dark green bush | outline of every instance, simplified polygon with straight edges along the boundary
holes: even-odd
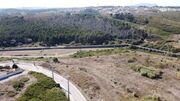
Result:
[[[24,86],[24,82],[20,81],[14,81],[13,84],[13,88],[17,89],[16,90],[16,91],[20,91]]]
[[[53,58],[53,62],[55,63],[59,63],[59,62],[58,58]]]
[[[13,64],[12,68],[15,69],[20,68],[15,64]]]

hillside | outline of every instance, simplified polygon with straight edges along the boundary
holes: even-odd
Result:
[[[180,33],[179,28],[180,30],[180,21],[179,17],[180,15],[179,11],[179,7],[129,7],[111,6],[106,7],[96,7],[76,8],[42,9],[8,9],[0,10],[0,47],[21,46],[25,44],[36,44],[48,46],[68,44],[77,45],[81,44],[85,45],[114,44],[126,43],[135,44],[141,44],[149,42],[163,41],[167,41],[171,40]],[[169,45],[179,45],[179,41],[174,41]]]
[[[88,44],[107,44],[112,42],[118,39],[119,40],[128,40],[129,38],[129,42],[139,42],[141,43],[144,39],[149,38],[152,36],[142,30],[137,29],[133,27],[129,24],[124,21],[120,21],[113,19],[101,16],[82,14],[65,15],[63,14],[37,14],[39,15],[25,16],[19,16],[1,17],[0,24],[0,42],[1,42],[0,46],[15,46],[20,44],[29,43],[41,42],[46,45],[65,44],[73,43]]]

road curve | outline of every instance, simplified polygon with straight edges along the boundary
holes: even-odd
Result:
[[[51,71],[40,66],[35,66],[34,64],[28,63],[17,63],[18,66],[23,69],[27,71],[33,71],[37,72],[42,73],[49,77],[52,77],[52,71]],[[70,82],[69,83],[70,99],[70,101],[87,101],[86,99],[78,89],[75,85]],[[56,83],[59,83],[61,87],[62,87],[66,94],[66,95],[68,94],[67,90],[68,92],[68,80],[59,75],[60,74],[54,73],[54,79]]]

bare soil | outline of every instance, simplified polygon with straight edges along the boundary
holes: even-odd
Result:
[[[140,52],[128,52],[130,53],[125,53],[107,56],[79,58],[79,59],[68,58],[64,58],[60,59],[60,63],[42,63],[42,66],[49,67],[48,65],[51,64],[55,71],[59,73],[65,77],[70,76],[70,80],[77,86],[86,97],[90,101],[127,101],[126,98],[132,97],[137,99],[141,98],[145,96],[153,96],[151,95],[159,96],[162,101],[180,101],[180,80],[176,77],[176,73],[180,68],[180,59],[168,57],[152,54]],[[152,79],[142,76],[138,73],[133,70],[129,67],[137,64],[141,64],[147,66],[152,66],[161,70],[163,74],[161,79]],[[135,59],[135,62],[127,62],[131,59]]]
[[[36,80],[33,76],[27,75],[23,75],[14,79],[0,84],[0,101],[14,101],[25,92],[26,88],[32,84],[36,82]],[[27,81],[21,91],[16,91],[13,87],[13,82],[18,80],[22,80],[20,79],[24,78],[26,77],[30,79],[28,82]],[[8,93],[13,92],[15,93],[14,96],[10,96],[12,95]]]

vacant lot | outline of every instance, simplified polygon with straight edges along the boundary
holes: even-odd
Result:
[[[127,51],[122,53],[121,52],[117,53],[109,54],[105,56],[101,55],[88,57],[78,58],[63,58],[59,59],[59,63],[50,63],[51,66],[58,72],[65,77],[70,76],[70,80],[74,82],[86,97],[90,101],[159,101],[159,96],[162,101],[180,101],[180,82],[179,80],[180,60],[176,58],[166,57],[158,55],[140,52]],[[133,70],[132,67],[139,65],[143,65],[137,70]],[[42,63],[42,66],[49,67],[47,63]],[[147,100],[149,99],[155,99],[153,100]]]

